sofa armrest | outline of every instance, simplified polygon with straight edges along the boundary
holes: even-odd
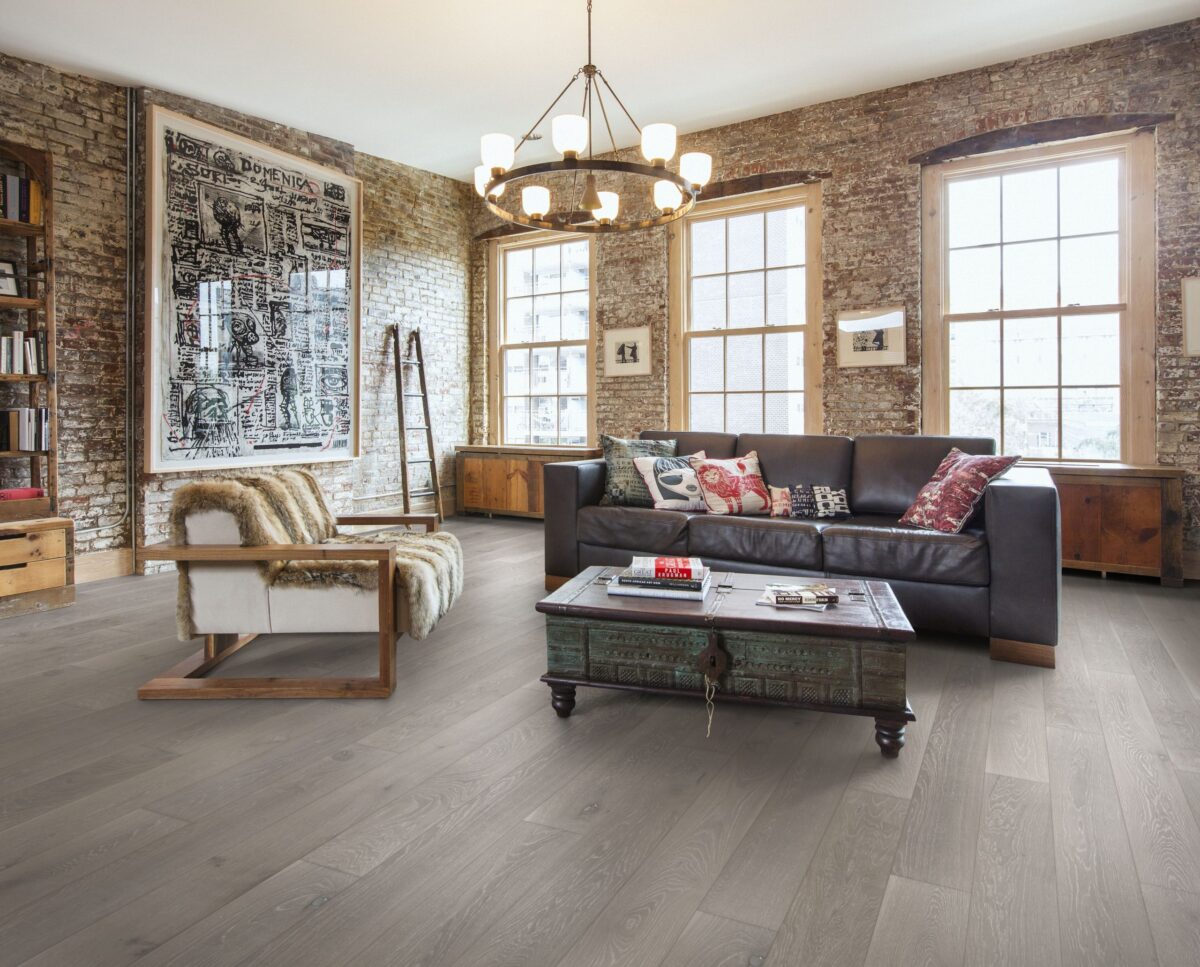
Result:
[[[549,576],[571,578],[579,572],[577,529],[577,513],[581,507],[599,504],[604,492],[605,474],[605,460],[599,459],[544,464],[543,483],[545,522],[545,573]]]
[[[1057,490],[1049,472],[1043,468],[1016,466],[1001,478],[990,483],[985,490],[985,521],[990,557],[990,634],[993,639],[1056,646],[1059,636],[1059,613],[1061,597],[1061,555],[1060,514]]]

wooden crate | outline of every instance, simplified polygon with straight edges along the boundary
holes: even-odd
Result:
[[[13,521],[0,524],[0,618],[67,606],[74,601],[74,542],[73,522],[64,518],[46,518],[34,520]]]

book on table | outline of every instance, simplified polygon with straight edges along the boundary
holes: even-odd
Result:
[[[824,611],[838,603],[839,598],[836,591],[824,584],[794,584],[768,583],[756,604],[769,607]]]
[[[710,588],[711,582],[711,573],[705,568],[703,575],[699,580],[686,579],[653,579],[643,578],[623,572],[609,581],[607,591],[609,595],[617,595],[703,601]],[[654,581],[652,584],[638,583],[626,583],[625,578],[638,582]]]

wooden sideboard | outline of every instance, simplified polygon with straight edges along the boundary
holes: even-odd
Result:
[[[544,516],[542,466],[547,463],[595,458],[603,453],[598,449],[506,446],[457,446],[456,451],[456,482],[457,512],[495,514],[540,518]]]
[[[1062,524],[1062,567],[1158,577],[1165,586],[1178,587],[1183,585],[1183,517],[1182,484],[1186,472],[1179,468],[1117,464],[1094,465],[1051,465],[1047,467],[1059,490]]]

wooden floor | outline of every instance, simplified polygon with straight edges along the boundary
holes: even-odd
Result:
[[[617,965],[699,967],[714,965],[1195,965],[1200,933],[1200,590],[1168,591],[1144,581],[1069,576],[1057,671],[989,662],[983,644],[923,638],[910,652],[910,698],[919,718],[898,761],[879,757],[869,719],[721,705],[706,742],[702,703],[582,689],[574,717],[559,721],[550,708],[540,627],[541,525],[530,521],[452,520],[467,550],[468,591],[431,639],[399,642],[399,689],[389,701],[137,703],[135,687],[195,648],[173,638],[174,577],[128,578],[82,587],[74,608],[0,624],[0,963],[90,967],[125,965]],[[256,643],[230,662],[229,674],[350,674],[371,669],[373,637],[291,637]]]

